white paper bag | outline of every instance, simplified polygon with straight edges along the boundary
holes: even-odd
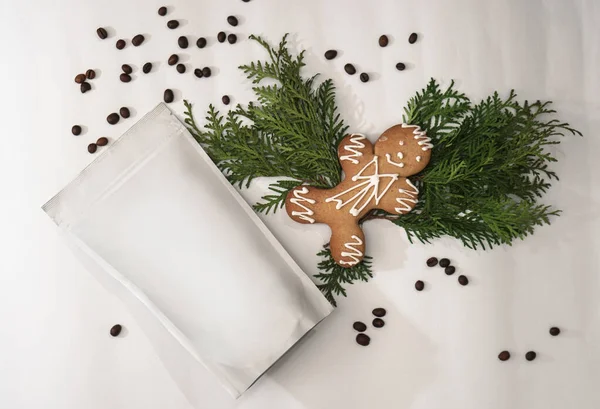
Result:
[[[197,360],[214,374],[230,393],[237,397],[307,332],[333,310],[331,306],[225,178],[181,123],[164,104],[160,104],[113,144],[73,181],[43,207],[91,271],[106,284],[108,276],[119,285],[112,287],[130,307],[150,337],[163,361],[173,359],[164,346],[165,335],[180,344],[187,352],[187,359]]]

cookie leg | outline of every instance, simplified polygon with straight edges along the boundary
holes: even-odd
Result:
[[[355,223],[349,223],[345,225],[341,224],[340,225],[330,226],[332,230],[332,234],[330,242],[330,247],[332,256],[338,265],[345,267],[351,267],[359,263],[363,260],[365,249],[365,240],[363,230]]]
[[[322,189],[319,189],[308,186],[298,186],[288,193],[285,204],[286,211],[291,219],[299,223],[306,224],[319,223],[319,210],[320,204],[318,200],[319,194],[315,194]]]

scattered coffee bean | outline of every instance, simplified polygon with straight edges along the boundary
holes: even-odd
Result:
[[[170,20],[169,22],[168,20],[167,27],[170,29],[175,29],[179,27],[179,22],[176,20]]]
[[[403,63],[400,62],[396,64],[396,69],[400,71],[403,71],[406,67],[407,66]]]
[[[337,55],[338,54],[336,50],[327,50],[324,55],[327,60],[331,60],[335,58]]]
[[[498,355],[498,359],[502,361],[507,361],[510,357],[510,353],[507,351],[503,351]]]
[[[75,82],[79,84],[83,83],[86,79],[86,75],[84,74],[77,74],[74,80]]]
[[[379,38],[378,42],[380,47],[385,47],[389,44],[389,40],[387,36],[385,35],[381,35]]]
[[[444,268],[450,265],[450,260],[446,258],[442,258],[439,262],[440,267],[442,267]]]
[[[437,265],[438,263],[438,259],[435,257],[430,257],[427,261],[426,263],[428,267],[433,267]]]
[[[188,48],[189,43],[187,37],[183,36],[180,36],[178,39],[178,44],[180,48],[184,49]]]
[[[455,273],[455,267],[450,265],[451,266],[446,267],[444,271],[446,275],[451,275]]]
[[[417,40],[418,39],[418,35],[415,33],[411,33],[413,34],[410,34],[408,41],[410,44],[414,44]]]
[[[361,73],[360,76],[360,80],[364,83],[365,83],[369,81],[369,75],[366,73]]]
[[[234,34],[229,34],[227,38],[228,42],[231,44],[235,44],[237,41],[237,36]]]
[[[171,66],[176,65],[178,63],[179,59],[178,55],[174,54],[170,56],[168,60],[168,64]]]
[[[385,324],[384,320],[383,320],[379,318],[375,318],[372,322],[373,326],[377,328],[382,328]]]
[[[129,118],[130,116],[130,110],[126,107],[121,107],[119,111],[121,117],[124,118]]]
[[[371,312],[377,317],[384,317],[386,314],[386,310],[383,308],[376,308]]]
[[[149,74],[152,69],[152,63],[148,62],[143,65],[143,69],[142,69],[144,74]]]
[[[123,64],[121,68],[122,68],[122,71],[126,74],[130,74],[134,71],[133,70],[131,66],[127,64]]]
[[[197,68],[197,69],[194,70],[194,75],[199,78],[203,78],[203,73],[202,69]]]
[[[86,92],[91,90],[91,86],[87,81],[86,83],[85,81],[81,83],[80,88],[81,93],[86,93]]]
[[[102,147],[107,145],[108,143],[108,138],[104,137],[100,137],[95,144]]]
[[[460,285],[464,286],[468,285],[469,282],[467,277],[463,275],[461,275],[458,277],[458,281]]]
[[[177,64],[176,69],[180,74],[182,74],[186,72],[186,66],[183,64]]]
[[[116,113],[112,113],[107,116],[107,122],[112,125],[116,124],[119,122],[120,118],[118,114]]]
[[[532,361],[537,358],[535,357],[537,356],[536,352],[532,351],[530,351],[526,353],[525,357],[527,361]]]
[[[110,335],[114,337],[116,337],[120,334],[122,330],[122,326],[118,324],[115,324],[110,330]]]
[[[108,36],[107,30],[101,27],[96,30],[97,34],[100,39],[106,39]]]
[[[238,25],[238,19],[234,16],[229,16],[227,17],[227,21],[231,26],[235,26],[234,27]]]
[[[251,0],[241,0],[244,2],[248,2]]]
[[[97,145],[94,143],[90,143],[87,148],[88,152],[91,154],[95,153],[97,150]]]
[[[364,332],[367,328],[367,326],[362,322],[358,321],[353,323],[353,327],[356,331],[360,332]]]
[[[86,72],[86,78],[91,80],[95,78],[96,76],[96,74],[94,70],[90,69],[89,68]]]
[[[125,73],[121,73],[120,76],[120,80],[125,83],[126,83],[130,82],[132,78],[131,77],[130,75]]]
[[[202,37],[201,37],[197,40],[196,44],[198,48],[203,48],[207,45],[207,41],[206,38]]]
[[[162,16],[166,16],[167,12],[167,7],[166,7],[163,6],[158,9],[158,15]]]
[[[76,136],[80,135],[82,131],[82,130],[81,126],[77,125],[74,125],[72,128],[72,134]]]
[[[364,346],[368,346],[370,343],[370,337],[367,335],[363,333],[359,333],[356,337],[356,341],[359,345]]]
[[[124,49],[126,45],[126,44],[125,40],[121,39],[118,39],[116,43],[116,48],[120,50]]]
[[[230,101],[230,97],[226,95],[225,94],[222,98],[222,100],[223,104],[228,105],[229,105]]]
[[[419,280],[415,282],[415,289],[418,291],[422,291],[424,288],[424,282],[420,280]]]
[[[172,90],[170,89],[166,89],[164,92],[164,102],[169,103],[173,102],[174,98],[174,94]]]
[[[212,73],[210,68],[208,67],[204,67],[202,70],[203,76],[208,78],[209,77],[210,77]]]
[[[558,336],[560,333],[561,332],[559,328],[557,327],[552,327],[551,329],[550,327],[549,333],[553,336]]]
[[[222,31],[218,33],[217,38],[220,43],[222,43],[226,41],[226,33]]]
[[[349,63],[344,66],[344,70],[350,75],[354,75],[356,73],[356,69],[355,68],[352,64]]]
[[[145,37],[141,34],[137,34],[139,35],[134,36],[132,40],[132,44],[137,47],[141,45],[145,40]]]

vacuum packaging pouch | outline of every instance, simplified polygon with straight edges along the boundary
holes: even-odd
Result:
[[[174,341],[186,352],[177,358],[194,360],[210,371],[231,394],[237,397],[244,391],[307,332],[332,311],[332,307],[213,163],[184,126],[164,104],[160,104],[114,143],[73,181],[43,207],[89,270],[116,292],[128,305],[140,325],[149,336],[163,362],[173,360],[165,345]],[[178,379],[178,383],[191,381]]]

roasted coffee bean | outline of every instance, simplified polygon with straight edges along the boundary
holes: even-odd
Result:
[[[362,322],[358,321],[353,323],[353,327],[356,331],[360,332],[364,332],[367,328],[367,326]]]
[[[118,324],[115,324],[110,330],[110,335],[114,337],[116,337],[120,334],[122,330],[122,326]]]
[[[536,352],[532,351],[528,351],[525,356],[525,357],[527,361],[531,361],[535,360],[537,355]]]
[[[87,148],[88,152],[91,154],[95,153],[97,150],[97,144],[93,143],[90,143]]]
[[[82,130],[81,126],[77,125],[74,125],[72,128],[72,134],[76,136],[80,135],[82,131]]]
[[[173,102],[174,98],[174,94],[172,90],[170,89],[166,89],[164,92],[164,102],[169,103]]]
[[[204,67],[202,70],[203,76],[208,78],[209,77],[210,77],[212,73],[210,68],[208,67]]]
[[[231,26],[235,26],[234,27],[238,25],[238,19],[234,16],[229,16],[227,17],[227,21]]]
[[[376,308],[371,312],[377,317],[384,317],[386,314],[386,310],[383,308]]]
[[[166,7],[163,6],[158,9],[158,15],[162,16],[166,16],[167,12],[167,7]]]
[[[410,34],[408,41],[410,44],[414,44],[417,40],[418,39],[418,35],[415,33],[411,33],[413,34]]]
[[[182,74],[186,72],[186,66],[183,64],[177,64],[176,69],[180,74]]]
[[[152,69],[152,63],[148,62],[143,65],[143,72],[144,74],[148,74]]]
[[[90,69],[89,68],[86,72],[86,78],[91,80],[95,78],[96,76],[96,74],[94,70]]]
[[[370,343],[370,337],[367,335],[363,333],[359,333],[356,337],[356,341],[359,345],[364,346],[368,346]]]
[[[244,2],[248,2],[251,0],[241,0]]]
[[[327,50],[324,55],[327,60],[331,60],[335,58],[337,55],[338,54],[336,50]]]
[[[355,68],[352,64],[348,63],[349,64],[345,64],[344,69],[349,75],[353,75],[356,73],[356,69]]]
[[[230,97],[226,95],[225,94],[222,98],[222,100],[223,104],[228,105],[230,102]]]
[[[121,117],[124,118],[129,118],[130,116],[130,110],[126,107],[121,107],[119,111]]]
[[[203,73],[202,69],[197,68],[197,69],[194,70],[194,75],[199,78],[203,78]]]
[[[451,266],[446,267],[444,271],[446,275],[451,275],[455,273],[455,267],[450,265]]]
[[[133,70],[131,66],[127,64],[123,64],[121,68],[122,68],[122,71],[126,74],[130,74],[134,71]]]
[[[228,42],[231,44],[235,44],[237,41],[237,36],[234,34],[229,34],[227,38]]]
[[[396,64],[396,69],[400,71],[403,71],[406,67],[404,63],[399,62],[399,63]]]
[[[384,320],[383,320],[379,318],[375,318],[372,322],[373,326],[377,328],[382,328],[385,324]]]
[[[464,286],[468,285],[469,281],[467,277],[463,275],[461,275],[458,277],[458,281],[460,285]]]
[[[183,36],[180,36],[178,39],[178,44],[180,48],[184,49],[188,48],[189,43],[187,37]]]
[[[107,30],[101,27],[96,30],[97,34],[100,39],[106,39],[108,36]]]
[[[97,139],[96,145],[103,147],[101,146],[106,146],[108,143],[108,138],[104,137],[101,137]]]
[[[206,38],[202,37],[201,37],[197,40],[196,44],[198,48],[203,48],[207,45],[207,41]]]
[[[420,280],[419,280],[415,282],[415,289],[418,291],[422,291],[424,288],[424,282]]]
[[[380,47],[385,47],[389,44],[389,40],[387,36],[385,35],[381,35],[379,38],[378,42]]]
[[[366,73],[361,73],[360,76],[360,80],[364,83],[365,83],[369,81],[369,75]]]
[[[83,83],[86,79],[86,75],[84,74],[77,74],[74,80],[75,82],[79,84]]]
[[[126,45],[126,44],[125,40],[121,39],[118,39],[116,43],[116,48],[120,50],[124,49]]]
[[[549,333],[553,336],[558,336],[560,333],[561,332],[559,328],[557,327],[552,327],[551,329],[550,327]]]
[[[168,20],[167,27],[170,29],[175,29],[179,27],[179,22],[176,20],[170,20],[169,22]]]
[[[120,118],[118,114],[116,113],[112,113],[107,116],[107,122],[112,125],[116,124],[119,122]]]
[[[502,361],[507,361],[510,357],[510,353],[507,351],[503,351],[498,355],[498,359]]]
[[[450,260],[446,258],[442,258],[439,262],[440,267],[442,267],[444,268],[450,265]]]
[[[132,78],[131,77],[129,74],[123,73],[121,74],[120,75],[120,80],[125,83],[126,83],[130,82]]]
[[[85,81],[81,83],[80,88],[81,93],[85,93],[90,90],[91,90],[91,86],[87,81],[86,83]]]
[[[428,267],[433,267],[437,265],[438,263],[438,259],[435,257],[430,257],[427,261],[426,263]]]
[[[137,47],[138,46],[139,46],[145,41],[145,37],[141,34],[137,34],[139,35],[134,36],[132,40],[132,44]]]
[[[172,66],[177,64],[179,60],[179,59],[178,55],[174,54],[170,56],[168,60],[168,65]]]
[[[218,33],[217,38],[220,43],[222,43],[226,41],[226,33],[222,31]]]

